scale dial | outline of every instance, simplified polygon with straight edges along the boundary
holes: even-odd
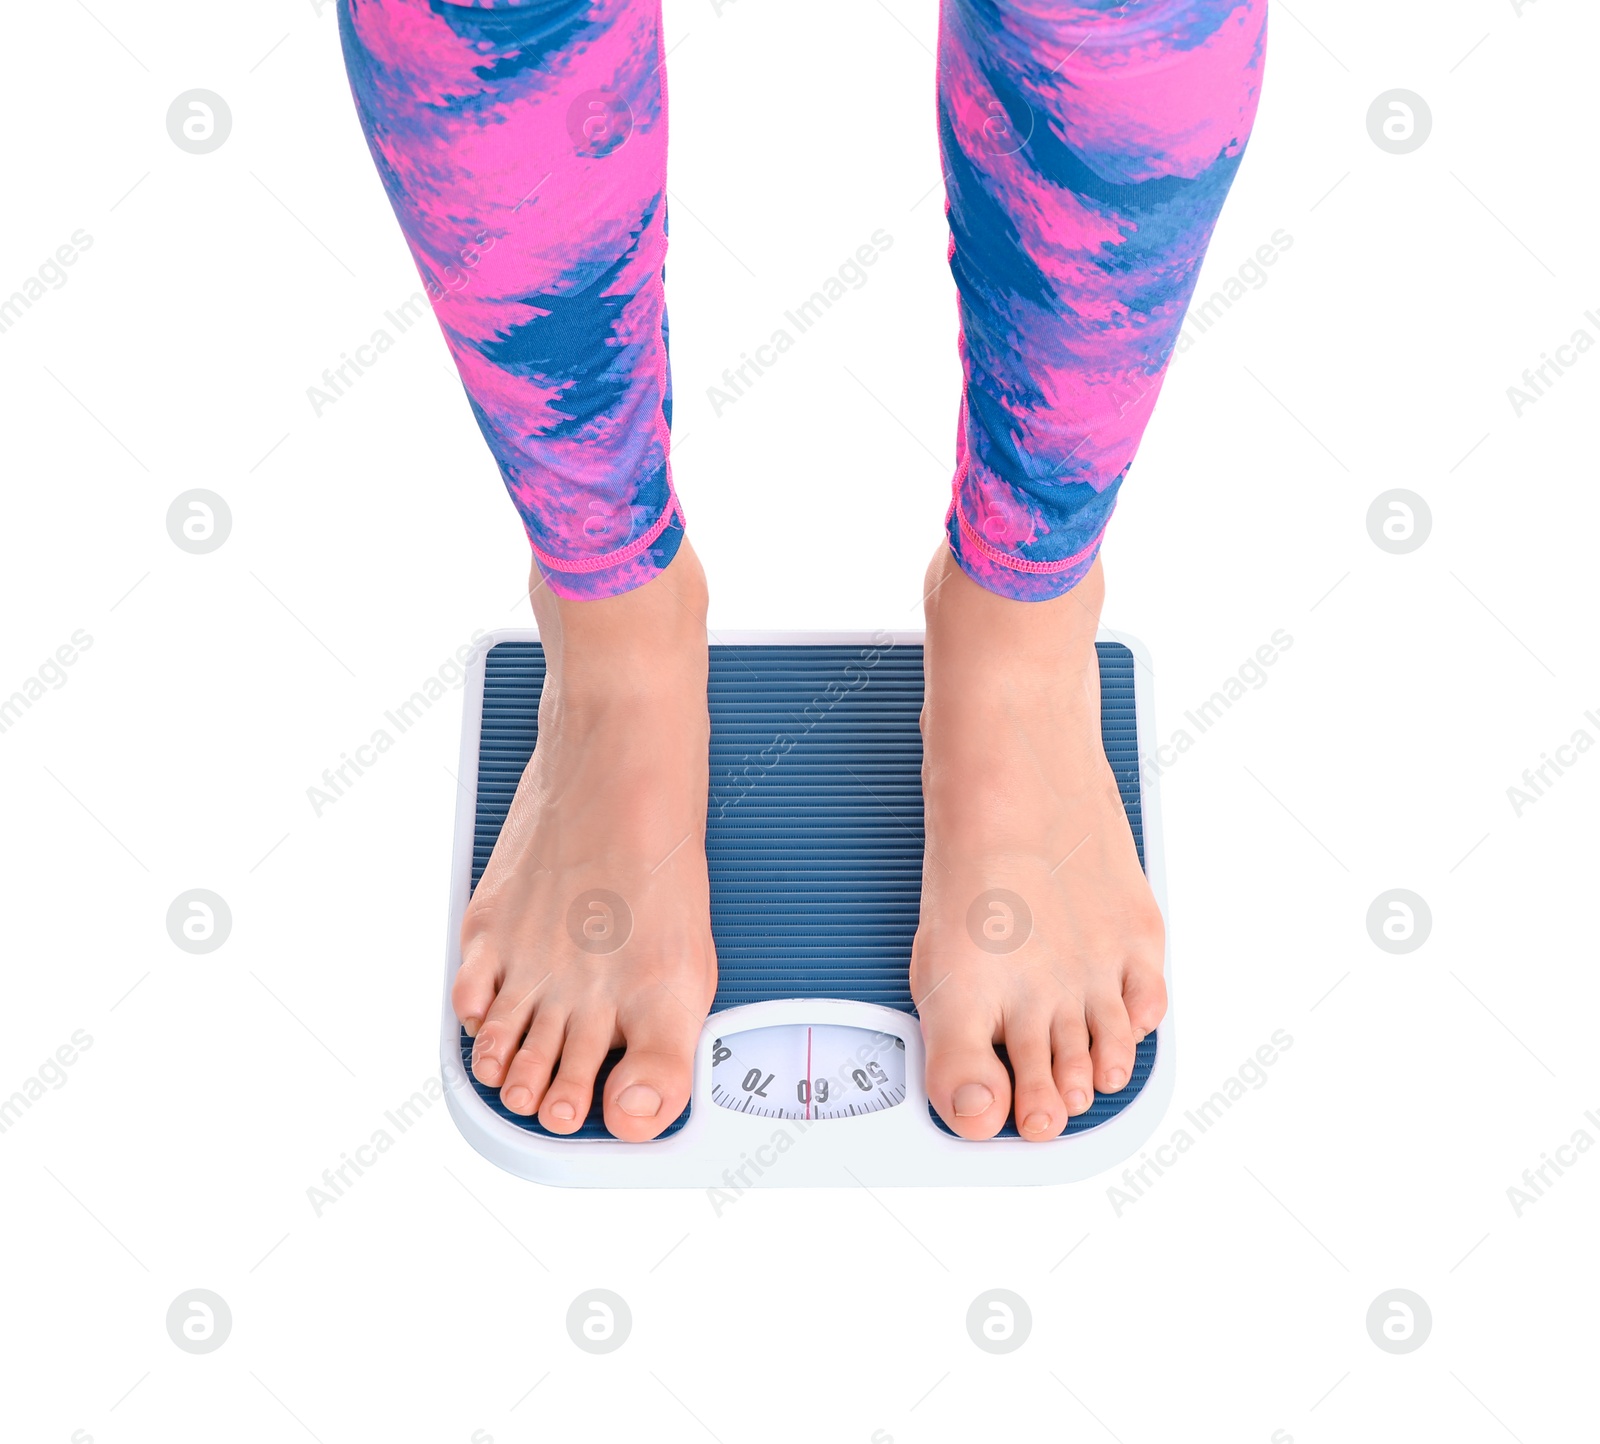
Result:
[[[751,1029],[717,1038],[713,1042],[712,1098],[719,1106],[756,1116],[811,1121],[859,1116],[894,1107],[906,1099],[904,1040],[892,1034],[846,1025],[784,1024]]]

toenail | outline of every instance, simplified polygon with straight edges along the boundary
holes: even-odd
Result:
[[[1123,1087],[1127,1080],[1127,1076],[1121,1069],[1114,1069],[1107,1074],[1108,1088],[1110,1092],[1117,1092]]]
[[[982,1115],[993,1105],[994,1095],[987,1086],[972,1082],[956,1090],[953,1099],[954,1114],[958,1117],[972,1117]]]
[[[1088,1109],[1090,1102],[1088,1096],[1081,1090],[1072,1090],[1067,1096],[1066,1101],[1070,1112],[1075,1115]]]
[[[505,1092],[502,1096],[502,1100],[509,1109],[516,1112],[523,1112],[527,1110],[531,1102],[532,1096],[528,1089],[520,1087],[513,1087]]]
[[[1028,1115],[1024,1122],[1024,1131],[1037,1134],[1048,1131],[1051,1124],[1050,1116],[1046,1113],[1038,1112]]]
[[[571,1121],[575,1116],[575,1107],[568,1101],[559,1101],[551,1105],[550,1110],[553,1118],[562,1121]]]
[[[631,1116],[643,1118],[656,1116],[662,1105],[661,1095],[654,1089],[646,1085],[631,1085],[618,1095],[617,1102],[620,1109]]]

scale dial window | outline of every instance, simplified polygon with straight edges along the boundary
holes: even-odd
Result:
[[[897,1106],[906,1099],[904,1040],[892,1034],[846,1025],[787,1024],[751,1029],[717,1038],[713,1042],[712,1099],[721,1107],[761,1117],[814,1121],[861,1116]]]

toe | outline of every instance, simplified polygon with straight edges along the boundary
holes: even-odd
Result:
[[[699,1022],[668,999],[647,999],[636,1015],[628,1012],[618,1021],[627,1049],[607,1080],[604,1096],[604,1118],[608,1131],[623,1141],[645,1141],[656,1137],[681,1114],[691,1092],[694,1051],[700,1032]]]
[[[560,1055],[565,1028],[565,1016],[557,1007],[547,1004],[538,1009],[523,1041],[507,1068],[501,1090],[501,1101],[513,1113],[529,1117],[539,1109]]]
[[[646,1141],[654,1138],[679,1117],[689,1097],[694,1053],[643,1048],[630,1040],[627,1051],[607,1081],[604,1100],[604,1118],[608,1131],[623,1141]]]
[[[475,1077],[487,1086],[498,1087],[504,1081],[507,1070],[523,1039],[533,1015],[539,984],[528,985],[515,977],[508,977],[490,1005],[474,1037],[472,1068]]]
[[[541,1124],[552,1133],[569,1134],[581,1127],[587,1118],[591,1104],[595,1077],[611,1046],[615,1028],[614,1015],[609,1011],[592,1008],[583,1015],[569,1019],[562,1045],[559,1067],[537,1111]]]
[[[1167,992],[1158,961],[1154,969],[1140,966],[1129,969],[1123,982],[1123,1004],[1128,1017],[1135,1042],[1140,1041],[1157,1027],[1167,1009]]]
[[[1066,1126],[1069,1111],[1056,1087],[1052,1074],[1049,1020],[1043,1014],[1015,1019],[1007,1017],[1005,1041],[1014,1076],[1014,1114],[1019,1135],[1027,1141],[1043,1141],[1057,1137]]]
[[[1052,1072],[1056,1087],[1070,1116],[1077,1116],[1087,1111],[1093,1102],[1093,1074],[1088,1027],[1081,1008],[1068,1005],[1056,1018],[1051,1029],[1052,1053]]]
[[[503,977],[499,951],[482,936],[463,941],[463,960],[452,986],[452,1006],[469,1037],[475,1037],[496,996]]]
[[[954,994],[953,984],[931,1001],[920,1019],[927,1052],[926,1072],[929,1101],[946,1124],[961,1137],[980,1140],[993,1137],[1004,1124],[1010,1111],[1011,1091],[1009,1075],[994,1050],[995,1022],[992,1012],[970,998]]]
[[[1135,1047],[1132,1030],[1120,994],[1090,994],[1087,1018],[1091,1040],[1091,1055],[1094,1086],[1098,1092],[1112,1094],[1120,1091],[1131,1078]]]

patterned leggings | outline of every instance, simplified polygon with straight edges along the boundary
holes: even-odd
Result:
[[[1067,592],[1089,569],[1164,377],[1213,227],[1245,147],[1257,104],[1265,44],[1266,0],[941,0],[937,109],[964,375],[948,542],[961,567],[988,590],[1031,601]],[[614,595],[644,584],[673,559],[684,533],[668,455],[672,405],[665,300],[667,108],[659,0],[340,0],[341,31],[352,89],[372,154],[484,432],[552,591],[575,600]]]

